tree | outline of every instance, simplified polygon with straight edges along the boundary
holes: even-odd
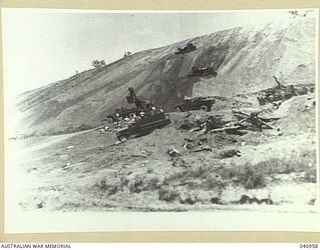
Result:
[[[96,68],[100,67],[100,61],[98,60],[93,60],[91,64],[92,64],[92,66]]]
[[[124,53],[124,58],[132,55],[132,52],[128,51]]]
[[[289,14],[293,16],[293,18],[297,17],[299,15],[298,11],[288,11]]]
[[[99,60],[101,61],[97,60],[93,60],[91,64],[94,68],[98,68],[104,66],[106,66],[106,64],[104,60]]]

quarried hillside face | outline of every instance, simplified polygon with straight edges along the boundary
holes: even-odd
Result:
[[[99,69],[92,69],[58,82],[36,90],[27,92],[20,96],[19,106],[23,116],[21,128],[25,130],[27,134],[46,134],[67,133],[94,127],[100,125],[103,118],[119,106],[128,106],[125,99],[128,87],[133,87],[139,97],[163,106],[169,111],[186,96],[215,96],[232,97],[233,95],[251,93],[274,85],[273,75],[277,76],[285,84],[315,83],[315,18],[302,17],[279,23],[272,23],[256,26],[240,27],[215,33],[159,48],[143,51],[117,61]],[[217,77],[187,77],[193,67],[206,67],[211,64],[218,74]],[[192,42],[197,46],[197,50],[184,54],[174,54],[179,46],[184,46],[187,42]]]

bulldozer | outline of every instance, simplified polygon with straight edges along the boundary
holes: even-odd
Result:
[[[190,98],[186,99],[181,103],[175,106],[176,111],[181,112],[192,110],[198,110],[207,111],[211,111],[212,105],[216,102],[214,101],[216,100],[211,97],[193,97],[195,98]]]
[[[211,75],[215,77],[217,76],[217,72],[213,69],[213,65],[211,63],[209,66],[205,67],[197,67],[193,66],[191,71],[188,75],[189,77],[196,76],[207,76]]]
[[[302,86],[294,85],[284,85],[280,82],[276,76],[272,76],[277,84],[275,87],[270,88],[263,90],[258,94],[257,99],[260,105],[264,105],[268,103],[273,103],[275,102],[288,100],[294,96],[307,94],[309,89],[305,86],[301,85]],[[312,92],[311,88],[309,92]]]
[[[159,113],[149,116],[147,116],[138,120],[130,126],[123,128],[119,129],[116,133],[118,140],[121,141],[126,140],[133,137],[138,137],[143,136],[149,134],[156,129],[162,128],[171,123],[171,121],[169,115],[164,113]]]
[[[108,116],[109,121],[113,123],[118,123],[122,118],[126,118],[130,121],[123,127],[117,129],[116,134],[119,140],[128,139],[131,137],[137,137],[145,135],[150,133],[154,130],[165,126],[171,123],[169,115],[165,114],[164,110],[160,107],[156,108],[151,102],[144,101],[137,97],[132,87],[128,88],[129,93],[126,97],[127,102],[130,104],[135,104],[135,107],[127,109],[121,108],[116,109],[114,113]]]
[[[180,47],[179,46],[178,51],[175,52],[175,54],[182,54],[189,53],[195,50],[196,50],[196,46],[192,43],[190,42],[184,47]]]

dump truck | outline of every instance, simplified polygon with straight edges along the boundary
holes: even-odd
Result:
[[[197,67],[193,66],[191,71],[188,75],[189,77],[196,76],[207,76],[211,75],[215,77],[217,76],[217,72],[213,69],[213,65],[210,65],[206,67]]]
[[[138,137],[149,134],[156,129],[162,128],[167,125],[171,123],[171,121],[169,115],[164,113],[160,113],[149,116],[147,116],[135,121],[135,123],[131,124],[132,125],[125,128],[122,128],[116,131],[116,134],[120,142],[124,139],[128,139],[132,137]]]
[[[196,50],[196,46],[192,43],[190,42],[184,47],[180,47],[179,46],[178,51],[175,52],[175,54],[180,54],[189,53],[195,50]]]
[[[211,97],[193,97],[195,98],[190,98],[186,99],[181,103],[175,106],[176,111],[181,112],[192,110],[198,110],[207,111],[211,111],[212,106],[215,102],[215,99]]]

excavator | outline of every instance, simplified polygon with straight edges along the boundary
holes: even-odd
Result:
[[[143,101],[137,97],[132,87],[127,89],[129,90],[129,94],[126,98],[128,103],[134,103],[136,107],[135,115],[132,115],[132,119],[134,122],[130,124],[130,126],[123,128],[119,129],[116,134],[120,142],[121,141],[126,140],[131,137],[139,137],[150,133],[155,130],[163,127],[171,123],[169,115],[164,113],[164,110],[161,108],[155,108],[154,105],[146,101]],[[142,113],[146,114],[143,116],[140,114]]]
[[[141,109],[145,108],[147,102],[145,101],[143,101],[137,97],[132,87],[130,87],[128,88],[129,94],[130,95],[126,96],[127,102],[131,104],[132,103],[134,103],[136,107]]]
[[[150,133],[155,130],[163,127],[171,123],[169,115],[165,113],[162,108],[155,108],[150,102],[144,101],[137,97],[132,87],[128,88],[129,93],[126,97],[127,102],[130,104],[135,104],[135,107],[131,108],[120,108],[116,109],[114,113],[106,117],[111,123],[116,122],[123,118],[128,118],[132,121],[126,125],[129,125],[119,129],[115,132],[120,142],[127,139],[130,137],[137,137],[145,135]]]
[[[129,93],[126,97],[127,102],[130,104],[135,104],[135,107],[129,108],[125,108],[123,107],[115,109],[114,113],[107,116],[105,120],[109,122],[110,123],[117,121],[119,118],[132,117],[139,114],[139,113],[147,108],[152,105],[146,101],[144,101],[138,98],[135,93],[132,87],[128,88]]]

